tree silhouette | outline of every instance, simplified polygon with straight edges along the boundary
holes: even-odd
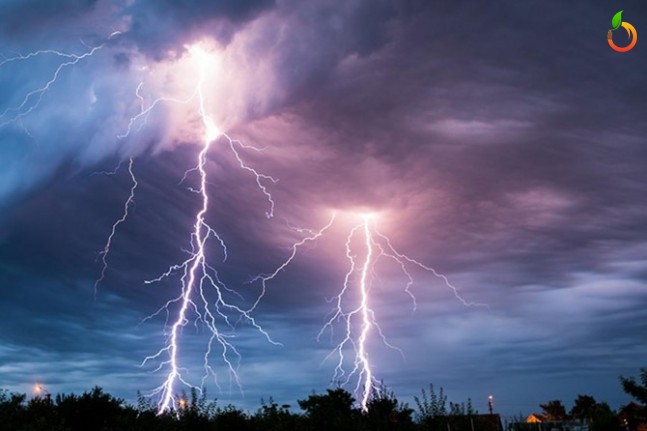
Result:
[[[302,429],[305,427],[303,418],[298,415],[294,414],[289,411],[290,405],[279,406],[270,396],[269,404],[266,404],[264,400],[261,400],[261,407],[252,418],[255,429],[267,431],[278,431]]]
[[[0,393],[0,423],[8,429],[19,429],[21,424],[25,422],[25,410],[23,404],[26,399],[26,394],[9,393],[8,391],[2,390]]]
[[[414,411],[405,404],[400,404],[393,392],[389,392],[383,382],[379,387],[373,389],[372,393],[367,406],[367,411],[364,416],[367,429],[377,431],[411,430],[415,427],[411,416]]]
[[[438,394],[435,393],[433,384],[429,384],[429,396],[423,387],[421,391],[422,395],[421,398],[414,396],[414,400],[418,408],[417,417],[420,422],[424,423],[428,423],[438,416],[443,416],[447,415],[447,407],[446,409],[447,398],[442,387],[440,389]]]
[[[635,398],[643,407],[647,407],[647,368],[640,368],[640,382],[637,382],[635,378],[633,377],[626,378],[621,376],[620,379],[623,389],[625,392]]]
[[[73,394],[67,395],[57,395],[55,403],[59,422],[64,429],[78,430],[91,429],[99,431],[117,429],[119,429],[121,425],[130,421],[136,416],[136,411],[132,408],[124,405],[124,401],[104,392],[101,388],[95,387],[89,392],[85,392],[79,396]]]
[[[358,410],[353,407],[354,399],[350,393],[340,387],[334,390],[328,389],[325,395],[312,394],[305,400],[298,400],[299,406],[306,412],[305,415],[309,423],[308,429],[314,431],[324,431],[333,430],[340,431],[345,430],[352,431],[357,429],[358,421],[360,414]]]
[[[591,421],[590,428],[591,431],[619,431],[622,429],[617,416],[607,403],[603,402],[596,404],[595,410]]]
[[[472,402],[471,398],[468,398],[467,403],[462,402],[458,403],[449,402],[450,408],[449,414],[456,416],[470,416],[477,415],[478,411],[473,408]]]
[[[32,419],[32,429],[37,430],[46,430],[50,429],[49,424],[56,423],[58,414],[52,401],[50,395],[45,397],[36,397],[29,400],[26,407],[25,414]]]
[[[209,428],[204,429],[228,430],[251,431],[254,429],[247,414],[241,410],[232,405],[229,405],[218,409],[213,422],[216,425]],[[187,428],[187,431],[194,430],[191,428]]]
[[[571,417],[578,419],[582,421],[590,422],[594,415],[596,411],[597,403],[594,397],[586,395],[578,395],[570,412]]]
[[[179,419],[180,429],[199,431],[212,429],[210,424],[216,415],[217,410],[216,401],[208,401],[205,388],[199,392],[197,388],[191,388],[189,397],[184,391],[178,398],[178,406],[177,415]]]
[[[566,412],[565,408],[560,400],[552,400],[545,404],[539,404],[548,419],[552,421],[563,421],[566,417]]]

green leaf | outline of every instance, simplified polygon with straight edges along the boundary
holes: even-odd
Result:
[[[621,10],[614,15],[612,19],[612,24],[613,30],[615,30],[619,28],[622,23],[622,14],[623,10]]]

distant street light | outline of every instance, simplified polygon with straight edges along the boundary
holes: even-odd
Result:
[[[39,397],[44,394],[48,399],[52,396],[51,395],[50,392],[45,389],[42,384],[40,384],[36,383],[34,387],[34,393],[36,397]]]
[[[180,409],[185,409],[187,406],[187,400],[183,397],[179,399],[179,405]]]
[[[493,413],[493,395],[489,395],[488,398],[488,404],[489,414],[492,415]]]

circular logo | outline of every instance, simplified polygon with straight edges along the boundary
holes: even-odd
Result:
[[[618,11],[614,16],[612,20],[612,29],[608,30],[607,37],[608,42],[610,47],[614,50],[618,52],[625,52],[629,51],[634,48],[637,42],[637,32],[633,25],[627,22],[622,21],[622,11]],[[629,44],[625,46],[619,46],[614,43],[613,38],[613,32],[621,27],[627,31],[627,35],[629,40]]]

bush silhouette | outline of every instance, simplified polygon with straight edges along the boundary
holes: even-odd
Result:
[[[206,392],[195,389],[177,396],[178,402],[174,410],[159,415],[156,404],[138,392],[136,405],[130,405],[96,387],[80,395],[66,394],[39,396],[30,399],[24,394],[13,393],[0,389],[0,430],[27,431],[243,431],[404,431],[441,429],[485,431],[499,427],[498,415],[479,415],[472,407],[471,402],[456,404],[450,402],[447,409],[447,398],[442,388],[437,394],[431,384],[428,391],[422,389],[422,397],[414,397],[418,409],[415,422],[412,417],[414,411],[405,404],[401,404],[393,393],[383,384],[373,389],[365,412],[358,408],[352,394],[341,388],[327,390],[322,394],[313,393],[305,399],[297,401],[302,413],[293,413],[288,405],[279,405],[271,397],[267,403],[261,400],[261,406],[253,415],[232,405],[220,407],[215,400],[208,400]],[[591,397],[579,395],[571,412],[576,419],[590,421],[591,431],[612,431],[620,429],[617,416],[606,403],[598,403]],[[626,390],[640,401],[644,401],[643,394],[645,373],[642,369],[642,384],[626,378],[622,380]],[[554,416],[566,416],[560,401],[555,400],[541,407],[554,411]],[[525,429],[523,424],[516,424],[509,429]]]

